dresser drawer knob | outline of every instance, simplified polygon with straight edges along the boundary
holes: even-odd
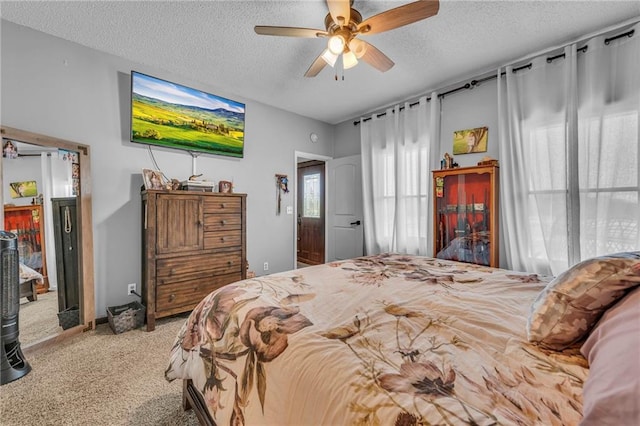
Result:
[[[222,226],[223,224],[223,226],[227,224],[227,221],[226,220],[221,220],[220,222]]]
[[[228,266],[232,266],[233,265],[233,261],[229,260],[228,262]]]
[[[224,237],[219,238],[221,239],[221,242],[225,242],[226,240],[226,238]]]
[[[225,208],[226,206],[226,204],[225,203],[221,203],[220,207],[221,205],[221,208]]]
[[[175,294],[171,294],[169,297],[169,302],[173,302],[176,298],[176,295]]]

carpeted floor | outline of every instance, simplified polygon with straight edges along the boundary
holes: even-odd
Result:
[[[30,355],[27,359],[33,370],[22,378],[0,387],[0,422],[3,426],[18,425],[188,425],[199,425],[193,411],[182,412],[182,381],[167,382],[164,378],[164,371],[168,364],[169,352],[186,315],[157,320],[155,332],[147,332],[142,328],[115,335],[107,324],[99,325],[97,329],[69,339],[55,346]]]
[[[23,347],[47,337],[58,333],[62,331],[57,317],[58,309],[58,294],[55,290],[50,292],[38,294],[36,301],[28,301],[26,297],[20,298],[19,331],[19,339]]]

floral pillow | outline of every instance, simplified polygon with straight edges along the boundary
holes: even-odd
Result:
[[[583,261],[564,272],[549,283],[533,302],[527,324],[528,340],[550,349],[561,350],[585,338],[603,313],[633,288],[640,285],[640,252],[627,252],[602,256]]]

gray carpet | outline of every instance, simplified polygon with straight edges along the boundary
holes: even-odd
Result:
[[[0,387],[0,422],[3,426],[22,425],[197,425],[198,421],[193,411],[183,412],[181,404],[182,392],[182,382],[178,380],[170,383],[164,379],[164,371],[168,364],[169,352],[186,315],[157,320],[155,332],[147,332],[142,328],[115,335],[107,324],[99,325],[97,329],[66,340],[54,347],[44,349],[26,358],[33,370],[23,378]]]
[[[19,331],[19,339],[23,347],[36,342],[44,338],[58,333],[62,331],[62,327],[60,327],[57,315],[58,311],[58,293],[55,291],[51,291],[37,295],[37,300],[33,301],[28,301],[26,297],[20,298]]]

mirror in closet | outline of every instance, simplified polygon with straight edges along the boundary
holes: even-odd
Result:
[[[54,342],[60,338],[93,328],[94,320],[93,264],[90,179],[89,146],[3,126],[1,130],[3,149],[2,167],[3,229],[17,234],[20,265],[20,290],[19,339],[24,351]]]

